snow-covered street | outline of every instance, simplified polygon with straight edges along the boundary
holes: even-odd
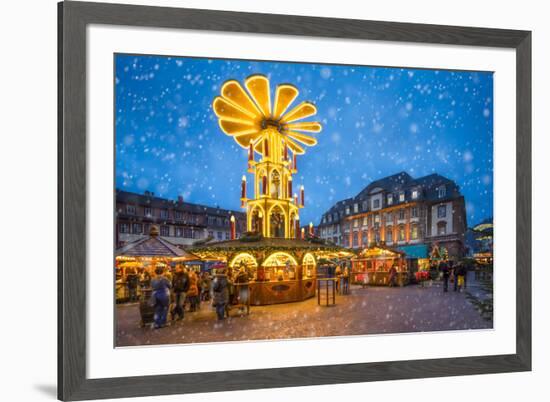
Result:
[[[337,297],[336,306],[330,307],[317,306],[317,298],[312,298],[303,302],[253,307],[249,316],[241,316],[233,309],[231,318],[221,322],[217,321],[214,311],[208,302],[203,302],[200,311],[193,313],[186,312],[185,319],[158,330],[153,330],[148,327],[140,329],[138,304],[117,305],[118,330],[117,335],[117,346],[215,342],[334,336],[452,330],[487,329],[492,328],[493,323],[483,319],[473,306],[466,300],[465,293],[453,292],[452,285],[448,293],[443,293],[440,283],[426,288],[415,285],[400,288],[372,287],[365,289],[353,287],[350,295]],[[475,283],[471,283],[468,290],[473,294],[483,292]]]

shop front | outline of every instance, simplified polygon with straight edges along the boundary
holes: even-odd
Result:
[[[403,286],[409,283],[409,271],[406,259],[405,253],[401,251],[381,246],[375,246],[363,250],[355,257],[351,258],[352,269],[351,272],[351,279],[352,283],[359,284],[378,285],[385,286],[394,285]]]

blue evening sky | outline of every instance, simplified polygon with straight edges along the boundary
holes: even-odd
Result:
[[[372,181],[402,171],[418,178],[435,172],[457,181],[466,199],[468,224],[473,225],[493,214],[493,73],[354,66],[247,61],[155,56],[115,55],[116,125],[116,188],[142,193],[147,189],[159,196],[174,199],[183,194],[185,201],[240,210],[240,182],[247,165],[246,152],[220,130],[211,106],[212,100],[219,94],[221,85],[228,79],[244,80],[249,75],[260,73],[269,76],[273,90],[277,83],[291,83],[298,87],[300,94],[294,103],[309,99],[316,104],[319,114],[307,120],[319,120],[324,125],[316,146],[306,149],[306,154],[298,157],[298,172],[294,179],[295,189],[303,183],[306,194],[306,207],[301,212],[301,221],[318,223],[322,214],[337,201],[355,195]]]

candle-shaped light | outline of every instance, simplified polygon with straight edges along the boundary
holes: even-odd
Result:
[[[305,238],[305,229],[303,228],[301,228],[301,239],[304,240]]]
[[[249,146],[248,155],[248,159],[249,163],[253,161],[254,161],[254,154],[253,145],[252,141],[250,141]]]
[[[244,175],[242,176],[241,187],[241,197],[242,199],[246,198],[246,176]]]
[[[231,236],[231,240],[235,240],[236,238],[236,226],[235,217],[232,215],[231,214],[230,221],[230,226]]]
[[[313,224],[311,221],[309,224],[309,236],[312,237],[313,237],[314,233],[313,228]]]
[[[305,205],[305,194],[304,187],[305,186],[301,185],[300,190],[300,198],[301,206],[304,207]]]
[[[291,198],[292,196],[292,178],[293,177],[289,176],[288,181],[288,187],[287,192],[288,196],[286,197]]]
[[[299,239],[300,233],[300,220],[298,215],[296,215],[295,218],[295,236],[298,240]]]
[[[294,202],[297,207],[298,205],[298,197],[296,193],[294,193]]]
[[[258,232],[261,233],[263,232],[263,215],[262,211],[259,211],[258,216]]]

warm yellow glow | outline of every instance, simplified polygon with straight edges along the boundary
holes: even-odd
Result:
[[[264,75],[252,75],[245,80],[245,86],[248,92],[235,80],[229,80],[222,85],[221,95],[215,98],[213,104],[213,111],[219,119],[219,126],[224,133],[233,137],[240,146],[247,147],[253,141],[255,151],[266,157],[266,152],[263,139],[267,139],[271,144],[274,136],[279,137],[292,152],[302,155],[305,151],[298,142],[313,147],[318,141],[309,135],[300,133],[300,131],[318,133],[323,128],[319,122],[295,122],[318,113],[315,105],[310,102],[302,102],[288,112],[286,111],[299,94],[298,89],[290,84],[281,84],[276,87],[274,104],[271,103],[270,86],[269,80]]]
[[[234,223],[235,221],[235,217],[232,215],[231,214],[230,221]]]
[[[230,267],[237,267],[241,265],[241,263],[243,263],[248,267],[257,267],[258,265],[256,260],[251,254],[247,253],[240,253],[233,258],[229,264]]]
[[[262,266],[284,266],[288,263],[292,266],[296,266],[298,265],[295,259],[290,254],[283,252],[275,252],[268,257],[262,264]]]
[[[281,237],[288,238],[297,236],[294,219],[298,219],[298,211],[304,204],[297,204],[292,198],[292,174],[297,172],[296,163],[296,155],[305,154],[305,146],[315,146],[318,140],[309,133],[319,133],[322,128],[321,123],[298,121],[317,114],[316,106],[310,102],[304,101],[294,107],[290,107],[300,93],[295,86],[285,83],[275,87],[273,103],[271,96],[270,82],[266,76],[257,74],[249,77],[244,81],[244,85],[235,80],[229,80],[222,85],[220,95],[213,100],[212,108],[219,120],[220,129],[235,140],[241,146],[261,155],[260,160],[249,154],[248,171],[254,174],[253,198],[241,197],[242,205],[247,209],[247,230],[259,230],[264,237]],[[243,189],[247,178],[243,176]],[[292,152],[293,164],[288,152]]]

